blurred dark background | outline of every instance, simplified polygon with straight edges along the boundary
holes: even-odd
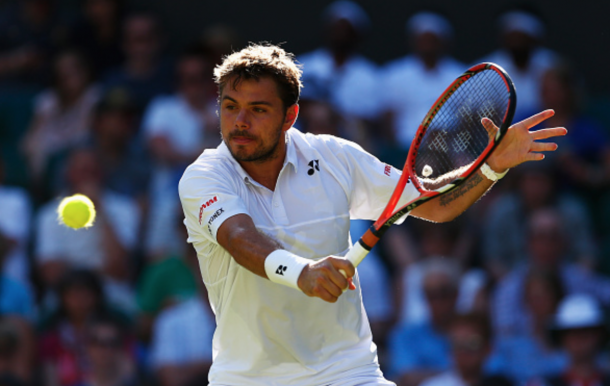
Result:
[[[203,150],[220,144],[213,68],[227,55],[251,42],[270,41],[294,53],[304,69],[297,130],[351,139],[388,164],[401,167],[418,123],[445,87],[472,63],[491,58],[509,71],[518,89],[517,120],[551,107],[557,114],[543,125],[567,127],[570,135],[557,140],[560,149],[542,162],[517,166],[471,209],[450,224],[434,224],[410,218],[402,226],[392,228],[359,268],[363,299],[384,374],[400,386],[445,385],[448,377],[469,378],[469,385],[561,385],[569,374],[574,384],[587,384],[591,372],[602,386],[610,385],[610,368],[607,321],[602,315],[610,306],[610,69],[610,1],[532,1],[444,0],[335,2],[155,0],[0,0],[0,385],[49,386],[121,385],[184,386],[207,384],[215,325],[196,251],[188,243],[176,187],[184,170]],[[87,194],[96,205],[98,219],[91,229],[72,230],[58,223],[56,209],[60,198],[76,193]],[[356,239],[371,225],[365,221],[352,221],[352,239]]]

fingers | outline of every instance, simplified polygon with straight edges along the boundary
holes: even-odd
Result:
[[[332,257],[328,259],[330,260],[330,261],[337,270],[343,270],[346,274],[348,278],[354,277],[355,273],[355,268],[351,262],[343,258],[336,258]]]
[[[488,133],[490,141],[494,139],[499,130],[499,128],[495,125],[491,119],[487,118],[482,118],[481,122],[484,127]]]
[[[545,157],[545,155],[541,153],[537,153],[531,152],[532,153],[528,153],[525,157],[525,161],[540,161],[544,159]]]
[[[559,146],[555,143],[549,142],[533,142],[530,148],[530,152],[551,151],[555,151],[558,147]]]
[[[530,117],[512,126],[516,126],[521,125],[527,128],[528,129],[535,126],[554,115],[554,110],[548,109],[550,110],[545,110]]]
[[[352,263],[342,258],[337,258],[331,256],[311,264],[303,270],[300,286],[304,293],[310,296],[318,297],[326,301],[335,303],[346,288],[356,289],[351,281],[351,277],[355,274],[355,269]],[[342,270],[346,272],[347,278],[339,271]]]
[[[567,134],[567,130],[565,128],[561,127],[559,128],[554,128],[544,129],[533,131],[531,132],[531,136],[533,140],[547,139],[550,138],[559,136],[563,136]]]

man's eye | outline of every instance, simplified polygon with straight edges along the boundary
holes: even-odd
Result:
[[[262,113],[266,112],[266,110],[262,108],[254,108],[254,111],[258,113]]]

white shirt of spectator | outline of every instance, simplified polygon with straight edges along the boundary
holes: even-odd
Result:
[[[154,324],[151,351],[151,363],[154,368],[158,369],[164,366],[186,365],[198,362],[212,362],[212,339],[215,327],[215,322],[208,305],[204,304],[200,297],[194,297],[164,311],[159,315]]]
[[[142,126],[144,136],[146,141],[158,136],[165,137],[176,150],[183,154],[198,154],[203,150],[205,135],[205,121],[202,113],[192,108],[182,96],[178,94],[156,97],[149,106],[143,118]],[[175,251],[179,248],[176,242],[176,235],[172,228],[168,230],[167,224],[174,219],[178,204],[176,194],[177,177],[175,175],[176,171],[164,165],[156,164],[153,170],[151,185],[151,198],[153,202],[146,227],[146,233],[145,248],[147,253],[154,255]]]
[[[440,60],[435,69],[429,71],[418,57],[410,55],[391,62],[382,70],[383,84],[383,109],[393,111],[395,115],[395,134],[401,147],[405,149],[409,148],[411,143],[418,128],[427,113],[441,94],[467,67],[452,58],[446,57]]]
[[[468,386],[462,379],[459,375],[454,372],[446,372],[432,377],[422,382],[419,386]]]
[[[3,270],[6,275],[25,284],[29,282],[28,277],[29,267],[27,255],[27,247],[31,230],[31,219],[32,213],[30,200],[25,190],[13,187],[0,186],[0,233],[9,238],[16,241],[16,245],[10,250],[4,264]]]
[[[143,119],[143,123],[144,133],[147,139],[157,136],[162,136],[166,137],[174,148],[185,153],[196,153],[201,151],[203,146],[205,122],[201,113],[190,106],[183,97],[177,94],[175,95],[159,97],[152,101]]]
[[[36,221],[37,240],[35,253],[38,264],[60,258],[73,267],[78,268],[100,269],[104,263],[102,239],[102,230],[99,218],[92,227],[75,230],[59,223],[56,210],[59,201],[55,200],[48,203],[41,208]],[[106,190],[102,195],[103,207],[105,216],[122,246],[129,250],[133,250],[136,246],[140,217],[139,209],[135,201],[129,198]]]
[[[352,55],[341,67],[337,67],[331,53],[325,49],[319,49],[298,57],[298,62],[303,65],[303,79],[315,79],[317,84],[325,84],[330,92],[330,101],[340,113],[360,118],[374,118],[380,113],[379,97],[380,91],[377,66],[371,61],[360,55]]]
[[[349,235],[350,219],[376,219],[384,208],[400,175],[399,171],[381,162],[354,143],[331,136],[304,134],[293,128],[287,132],[287,154],[274,191],[269,190],[250,178],[233,158],[223,142],[216,150],[207,150],[186,170],[179,187],[190,242],[197,250],[202,277],[206,285],[218,326],[213,340],[214,360],[209,377],[211,385],[237,384],[244,385],[265,384],[294,385],[330,384],[351,379],[382,380],[367,318],[363,308],[360,291],[347,291],[333,304],[309,297],[294,289],[284,287],[258,276],[239,265],[217,242],[216,237],[219,228],[226,219],[242,213],[250,216],[259,230],[280,242],[288,251],[313,260],[332,255],[344,255],[351,244]],[[412,184],[408,184],[400,202],[404,205],[419,194]],[[360,287],[357,274],[354,283]]]

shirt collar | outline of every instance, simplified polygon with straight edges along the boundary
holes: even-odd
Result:
[[[293,132],[298,129],[292,128],[285,133],[286,139],[286,145],[287,149],[285,159],[283,164],[283,168],[285,168],[287,164],[293,165],[295,173],[298,171],[298,161],[296,149],[294,141],[293,137],[292,139]],[[219,153],[225,155],[235,167],[236,170],[242,179],[246,182],[256,183],[257,184],[255,180],[251,178],[247,172],[243,169],[237,160],[232,155],[223,139],[220,144],[217,148]]]

